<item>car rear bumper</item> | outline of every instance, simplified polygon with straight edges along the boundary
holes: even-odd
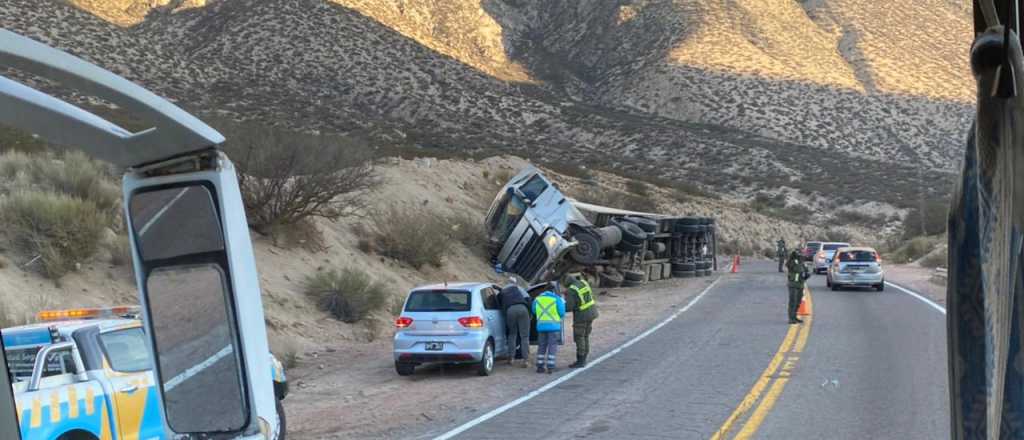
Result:
[[[395,334],[393,357],[396,362],[421,364],[434,362],[453,363],[465,363],[478,362],[482,360],[484,347],[489,338],[488,332],[480,331],[457,336],[443,336],[411,335],[400,333]],[[427,350],[427,343],[441,343],[444,347],[440,350]]]
[[[857,286],[870,287],[884,283],[884,273],[868,273],[850,274],[837,273],[832,274],[830,282],[835,285],[853,287]]]

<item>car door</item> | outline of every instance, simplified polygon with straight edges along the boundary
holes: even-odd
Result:
[[[135,274],[146,331],[147,346],[154,357],[156,388],[163,402],[160,409],[167,434],[225,438],[261,431],[276,439],[280,426],[271,378],[266,373],[271,366],[258,276],[235,167],[219,147],[225,141],[223,135],[169,101],[105,69],[31,39],[0,28],[0,123],[32,132],[47,142],[77,149],[124,169],[123,193]],[[68,89],[112,104],[137,116],[146,126],[133,132],[71,103],[3,76],[9,67],[53,81],[56,90]]]
[[[162,436],[163,426],[158,409],[159,403],[152,372],[152,360],[147,349],[145,336],[141,327],[132,327],[101,333],[98,340],[105,359],[104,368],[109,381],[113,398],[115,420],[120,439],[131,440],[158,438]]]
[[[483,301],[485,319],[490,333],[495,340],[495,353],[507,353],[507,345],[505,330],[504,316],[498,300],[497,290],[492,287],[486,287],[481,289],[481,294]]]

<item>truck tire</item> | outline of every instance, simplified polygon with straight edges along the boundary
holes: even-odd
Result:
[[[415,369],[415,364],[407,363],[401,363],[396,360],[395,365],[396,371],[399,376],[409,376],[413,374]]]
[[[673,263],[673,271],[693,271],[697,269],[695,263]]]
[[[608,271],[604,272],[600,272],[598,275],[600,287],[606,287],[613,288],[620,287],[623,282],[623,276],[621,273],[614,271]]]
[[[628,270],[630,271],[624,271],[623,275],[625,281],[630,281],[641,282],[645,281],[646,275],[644,272],[638,271]]]
[[[276,410],[279,417],[279,426],[277,440],[286,440],[287,431],[286,418],[286,413],[285,413],[282,400],[276,400]]]
[[[696,217],[682,217],[684,218],[679,218],[675,220],[675,226],[692,225],[697,225],[702,224],[700,218]]]
[[[600,258],[601,248],[601,238],[597,235],[588,231],[580,231],[574,234],[572,238],[576,240],[577,244],[570,251],[570,257],[576,262],[583,265],[589,265],[594,263]]]
[[[680,232],[684,234],[698,234],[702,233],[706,230],[704,225],[682,225],[677,227],[677,232]]]
[[[617,249],[625,253],[632,253],[640,251],[643,247],[642,243],[630,243],[624,240],[618,244]]]
[[[622,287],[634,287],[641,286],[643,283],[639,281],[636,281],[625,279],[622,284]]]
[[[639,217],[624,217],[624,220],[635,224],[641,228],[644,232],[651,233],[656,233],[658,225],[656,221],[650,219]]]
[[[613,220],[612,224],[622,230],[622,242],[627,242],[631,244],[641,244],[647,239],[647,234],[637,225],[631,222],[617,220]]]
[[[696,272],[694,271],[680,271],[679,274],[680,274],[680,278],[692,278],[696,276]]]

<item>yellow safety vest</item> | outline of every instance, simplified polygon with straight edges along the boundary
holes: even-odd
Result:
[[[543,295],[536,298],[534,304],[535,310],[534,310],[538,323],[552,322],[556,323],[560,323],[562,319],[558,312],[557,303],[557,299]]]
[[[579,280],[579,282],[568,287],[577,295],[579,302],[579,311],[585,311],[595,304],[592,294],[591,286],[584,280]]]

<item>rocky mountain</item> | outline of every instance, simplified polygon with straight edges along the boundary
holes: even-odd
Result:
[[[966,57],[970,36],[970,12],[967,3],[942,0],[894,3],[865,0],[672,0],[332,0],[0,0],[0,25],[83,56],[202,113],[259,119],[307,129],[359,134],[380,143],[393,143],[421,149],[513,152],[562,167],[584,164],[648,178],[695,182],[717,192],[743,196],[762,190],[786,190],[795,201],[820,207],[876,201],[900,207],[946,194],[971,114],[971,86]]]

